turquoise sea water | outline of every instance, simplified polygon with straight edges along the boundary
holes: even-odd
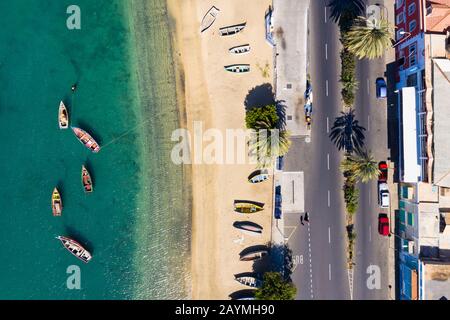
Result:
[[[17,0],[0,2],[2,25],[0,32],[0,165],[3,176],[0,188],[0,258],[0,299],[160,299],[189,297],[189,275],[190,213],[188,171],[170,163],[170,132],[179,126],[169,23],[164,0],[77,0],[81,12],[81,30],[68,30],[66,26],[66,9],[73,2],[62,0]],[[70,130],[58,130],[57,111],[60,100],[64,100],[69,109],[72,125],[83,128],[92,134],[103,147],[99,154],[93,154],[79,143]],[[93,261],[85,265],[67,252],[54,237],[58,235],[72,236],[93,252]],[[81,267],[81,290],[69,290],[66,285],[66,270],[71,264]],[[50,203],[51,192],[56,185],[61,190],[64,207],[63,217],[52,217]],[[80,169],[86,163],[94,179],[94,194],[85,195],[81,186]],[[69,87],[76,82],[79,86],[73,96]]]

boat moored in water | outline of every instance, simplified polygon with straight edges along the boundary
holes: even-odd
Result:
[[[248,44],[244,44],[246,45],[242,45],[230,48],[229,51],[230,53],[235,54],[244,54],[249,52],[250,50],[250,45]]]
[[[262,233],[263,227],[260,226],[255,223],[251,222],[243,221],[237,221],[233,223],[233,225],[234,227],[242,231],[252,235],[261,235]]]
[[[67,129],[69,125],[69,117],[67,109],[62,100],[59,107],[58,118],[59,128],[62,129]]]
[[[201,24],[201,33],[205,31],[210,28],[213,23],[214,23],[216,19],[218,14],[219,14],[220,10],[214,6],[213,5],[203,18]]]
[[[86,263],[87,263],[91,260],[92,256],[89,251],[87,251],[84,247],[74,240],[63,236],[58,236],[57,239],[60,240],[64,247],[77,258]]]
[[[222,36],[226,36],[233,35],[240,32],[241,31],[245,28],[246,24],[246,22],[240,24],[224,27],[220,28],[219,30],[219,34]]]
[[[255,213],[263,210],[264,204],[262,203],[251,202],[243,201],[235,201],[234,206],[234,210],[239,213],[248,214]]]
[[[57,188],[54,188],[52,195],[51,203],[52,205],[52,210],[53,216],[61,216],[63,207],[62,204],[61,196]]]
[[[265,169],[261,170],[257,170],[252,173],[248,178],[248,181],[251,183],[259,183],[268,180],[269,176],[268,171]]]
[[[266,249],[261,249],[257,250],[251,251],[250,252],[243,254],[240,255],[240,261],[251,261],[258,260],[262,258],[268,254],[268,250]]]
[[[260,288],[262,285],[262,281],[259,279],[255,277],[251,276],[235,276],[235,280],[240,283],[246,286],[253,288]]]
[[[93,139],[91,135],[90,135],[85,131],[81,129],[76,127],[72,127],[72,129],[74,133],[80,142],[93,152],[97,154],[100,150],[100,147],[98,143]]]
[[[86,193],[92,193],[93,191],[93,185],[90,173],[88,171],[84,165],[82,167],[82,171],[81,176],[83,188]]]
[[[245,73],[250,71],[250,65],[248,64],[234,64],[236,65],[232,65],[224,66],[225,70],[230,72],[237,73]]]

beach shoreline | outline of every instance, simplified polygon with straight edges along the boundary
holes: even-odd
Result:
[[[228,129],[245,129],[245,111],[244,102],[251,89],[263,85],[272,85],[272,77],[261,71],[262,67],[272,70],[272,48],[265,42],[264,25],[264,15],[270,4],[271,0],[261,0],[250,4],[237,1],[218,0],[214,2],[194,0],[168,0],[169,12],[174,21],[174,49],[178,54],[179,76],[181,89],[178,93],[184,96],[186,115],[185,127],[192,133],[194,121],[201,121],[204,129],[213,128],[223,133]],[[255,169],[255,165],[247,164],[196,164],[191,166],[192,196],[191,274],[193,299],[229,299],[230,293],[247,288],[234,281],[234,274],[257,271],[252,263],[239,261],[239,252],[250,246],[267,244],[271,240],[272,180],[254,186],[247,182],[247,176]],[[264,211],[250,216],[240,216],[233,212],[233,203],[235,199],[257,200],[266,204]],[[245,236],[231,225],[237,220],[253,221],[263,226],[264,230],[262,237]],[[200,35],[200,21],[213,4],[221,10],[217,19],[210,29]],[[224,72],[223,64],[240,63],[241,60],[252,64],[252,71],[244,76]],[[221,38],[217,31],[219,27],[236,24],[246,20],[247,26],[244,31],[234,36]],[[228,48],[244,43],[250,43],[253,51],[242,57],[229,55]]]

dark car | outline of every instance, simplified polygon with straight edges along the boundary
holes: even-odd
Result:
[[[385,98],[386,98],[387,94],[387,87],[384,78],[377,78],[376,81],[376,96],[378,99]]]
[[[388,176],[388,166],[386,162],[384,161],[380,162],[379,161],[378,167],[380,172],[378,180],[380,182],[387,182]]]
[[[282,199],[281,190],[281,186],[277,186],[275,189],[275,208],[274,213],[275,219],[281,219],[282,209],[281,211],[282,205]]]
[[[378,231],[380,235],[384,236],[388,236],[390,232],[389,229],[389,219],[387,215],[387,214],[380,213],[378,219]]]

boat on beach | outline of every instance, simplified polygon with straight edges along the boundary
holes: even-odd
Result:
[[[253,288],[260,288],[262,285],[262,281],[259,279],[255,277],[251,276],[238,276],[240,277],[235,276],[235,280],[240,283],[246,286]]]
[[[67,109],[62,100],[59,107],[58,118],[59,128],[62,129],[67,129],[69,125],[69,118]]]
[[[98,143],[93,139],[91,135],[90,135],[85,131],[81,129],[76,127],[72,127],[72,129],[74,133],[80,142],[93,152],[97,154],[100,150],[100,147]]]
[[[244,54],[249,52],[251,48],[249,44],[245,44],[245,45],[236,46],[229,49],[229,52],[233,54]]]
[[[234,211],[239,212],[237,213],[249,214],[258,212],[263,210],[264,204],[262,203],[258,203],[242,201],[235,201],[234,206]]]
[[[85,193],[92,193],[93,191],[93,185],[90,173],[88,171],[84,165],[82,166],[81,179],[82,183]]]
[[[201,24],[201,33],[202,33],[211,27],[211,26],[215,21],[220,11],[219,9],[214,6],[213,5],[203,18]]]
[[[52,205],[52,210],[53,216],[61,216],[63,207],[62,204],[61,196],[57,188],[54,188],[52,195],[51,203]]]
[[[219,29],[219,34],[222,36],[226,36],[233,35],[240,32],[241,31],[245,28],[246,24],[246,22],[240,24],[229,26],[223,27]]]
[[[251,183],[259,183],[268,180],[269,176],[268,171],[265,169],[261,170],[257,170],[253,172],[253,173],[249,175],[248,180]]]
[[[251,251],[245,254],[241,254],[240,257],[240,261],[251,261],[258,260],[267,255],[268,254],[268,250],[266,249],[261,249],[257,250]]]
[[[72,254],[79,259],[84,262],[87,263],[91,260],[92,256],[89,251],[87,251],[84,247],[74,240],[63,236],[58,236],[57,239],[61,241],[62,245]]]
[[[251,222],[243,221],[237,221],[233,223],[233,225],[234,227],[242,231],[252,235],[261,235],[262,233],[263,227],[260,226],[255,223]]]
[[[236,65],[232,65],[224,66],[225,70],[230,71],[228,72],[239,73],[245,73],[250,71],[250,65],[248,64],[234,64]]]

